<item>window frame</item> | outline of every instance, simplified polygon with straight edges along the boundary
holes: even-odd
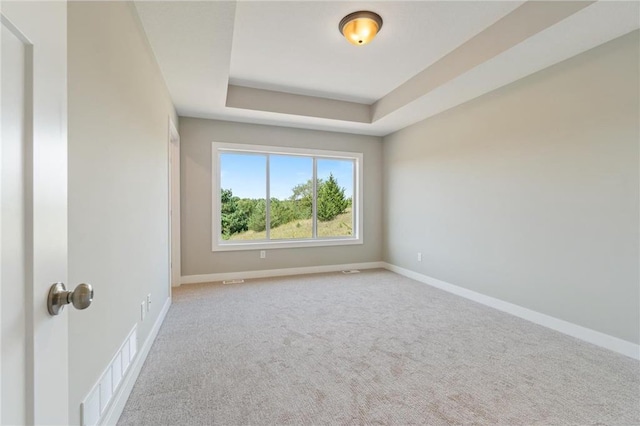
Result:
[[[302,148],[216,142],[212,142],[211,164],[212,198],[212,252],[233,251],[332,246],[363,244],[363,167],[364,155],[360,152],[336,151]],[[316,194],[315,183],[318,159],[349,160],[354,162],[352,206],[353,218],[353,235],[348,237],[341,236],[335,237],[322,237],[299,239],[258,240],[223,240],[221,230],[221,180],[220,153],[230,153],[267,155],[266,176],[266,201],[270,198],[270,173],[268,155],[283,155],[311,157],[313,161],[312,181],[314,179],[314,194]],[[314,196],[312,216],[316,217],[316,200]],[[267,208],[267,229],[269,229],[269,208]],[[311,223],[317,224],[317,219]]]

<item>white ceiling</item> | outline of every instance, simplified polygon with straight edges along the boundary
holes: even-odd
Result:
[[[230,80],[232,84],[371,104],[520,5],[522,1],[504,2],[302,2],[241,2],[237,4],[231,57]],[[374,43],[359,47],[348,44],[338,30],[338,23],[346,14],[363,9],[372,10],[383,17],[383,26]]]
[[[640,2],[626,2],[566,3],[564,8],[549,3],[525,4],[521,1],[490,2],[418,1],[409,2],[299,1],[272,2],[266,1],[247,2],[137,1],[137,10],[179,115],[377,135],[385,135],[483,94],[620,36],[640,27]],[[348,13],[363,9],[372,10],[383,16],[384,24],[377,38],[367,46],[353,46],[341,37],[337,28],[339,20]],[[525,37],[516,34],[523,25]]]

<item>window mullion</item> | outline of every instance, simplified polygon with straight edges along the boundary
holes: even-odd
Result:
[[[266,239],[270,241],[270,155],[266,155],[266,190],[265,211],[265,215]]]
[[[313,162],[312,185],[312,239],[317,239],[317,161],[316,157],[313,157]]]

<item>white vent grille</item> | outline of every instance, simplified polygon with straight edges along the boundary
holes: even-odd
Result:
[[[101,376],[99,380],[85,398],[81,404],[81,417],[83,426],[91,426],[99,424],[107,409],[122,380],[128,373],[129,367],[134,359],[137,352],[137,325],[135,325]]]

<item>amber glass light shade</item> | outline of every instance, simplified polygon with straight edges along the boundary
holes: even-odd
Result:
[[[378,15],[372,12],[366,11],[358,11],[350,14],[343,18],[339,25],[339,30],[350,43],[356,45],[363,45],[371,42],[376,35],[380,30],[382,26],[382,18]]]

